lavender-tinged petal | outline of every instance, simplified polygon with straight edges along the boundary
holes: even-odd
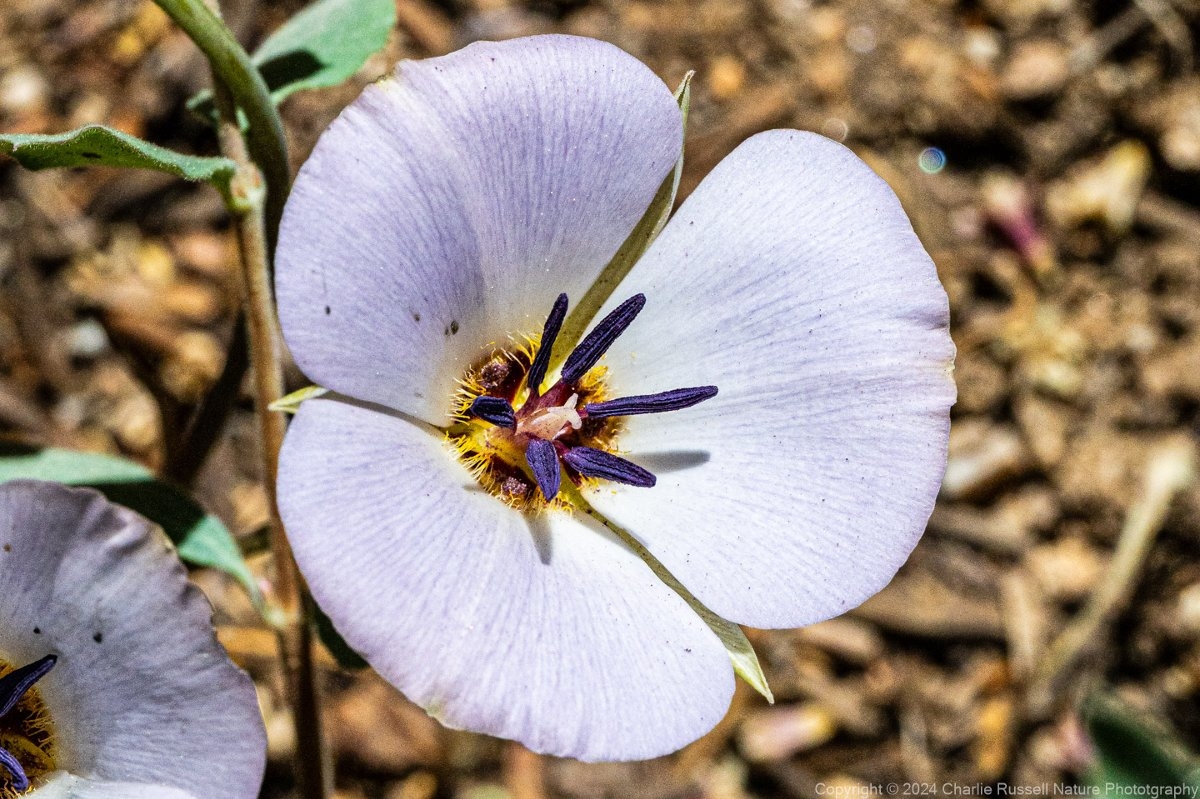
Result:
[[[47,655],[39,660],[17,669],[0,678],[0,719],[7,714],[33,685],[53,668],[57,660],[56,655]]]
[[[123,795],[105,788],[109,783],[156,785],[157,793],[125,792],[123,796],[200,797],[207,799],[245,799],[259,793],[265,761],[265,734],[251,679],[232,664],[216,639],[211,621],[212,609],[200,591],[191,584],[168,539],[145,519],[108,501],[94,491],[31,481],[15,481],[0,485],[0,584],[0,650],[9,661],[29,663],[51,651],[58,655],[56,667],[39,681],[36,688],[54,721],[64,768],[81,776],[66,795],[83,797]]]
[[[629,396],[587,405],[585,409],[587,418],[602,418],[659,413],[685,409],[717,395],[718,391],[717,386],[702,386],[704,387],[681,388],[650,395]]]
[[[516,424],[515,412],[511,404],[505,398],[490,396],[479,396],[474,399],[468,411],[469,414],[497,426],[505,428],[514,428]]]
[[[686,413],[628,417],[619,442],[646,464],[667,463],[653,492],[609,487],[588,495],[597,509],[631,530],[701,602],[723,617],[754,627],[795,627],[844,613],[886,585],[919,539],[934,503],[945,466],[949,408],[955,397],[947,297],[894,193],[848,149],[825,138],[797,131],[774,131],[750,138],[717,166],[690,196],[618,290],[647,293],[654,305],[654,322],[633,326],[607,354],[609,387],[616,397],[652,385],[688,385],[704,379],[720,386],[720,395]]]
[[[538,396],[549,362],[553,346],[566,315],[568,307],[568,294],[562,293],[557,298],[544,326],[536,357],[530,367],[526,381],[527,385],[534,396]]]
[[[560,489],[561,471],[556,450],[552,442],[542,439],[534,439],[528,444],[525,454],[526,460],[532,471],[544,497],[548,500],[554,499]]]
[[[655,475],[643,468],[629,461],[601,450],[583,446],[579,446],[568,450],[563,457],[567,464],[583,475],[638,487],[653,487],[656,483]]]
[[[611,44],[583,38],[555,35],[474,44],[442,58],[400,62],[393,77],[371,84],[323,134],[295,181],[282,224],[276,264],[279,313],[284,335],[300,367],[312,381],[343,394],[403,411],[440,426],[463,366],[511,334],[538,329],[559,292],[581,297],[640,219],[681,153],[682,117],[670,90],[650,69]]]
[[[565,361],[562,371],[562,380],[569,385],[575,385],[599,360],[614,342],[628,327],[644,307],[646,299],[643,294],[636,294],[623,302],[603,319],[576,347]]]
[[[596,524],[568,513],[522,514],[487,493],[436,436],[402,420],[342,402],[316,398],[301,405],[280,454],[279,503],[297,559],[315,597],[345,638],[382,676],[447,725],[515,739],[534,750],[588,760],[644,758],[669,752],[701,734],[724,715],[732,687],[732,672],[724,648],[702,620],[633,553]]]
[[[0,747],[0,766],[9,772],[10,776],[9,782],[12,789],[19,793],[25,790],[29,787],[29,780],[20,763],[14,755],[2,747]]]
[[[204,797],[159,783],[145,783],[117,782],[98,777],[80,777],[61,770],[46,778],[39,786],[36,794],[29,794],[31,798],[41,799],[44,795],[47,799],[206,799]]]

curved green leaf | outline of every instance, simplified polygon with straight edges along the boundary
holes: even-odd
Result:
[[[181,559],[197,566],[214,568],[227,572],[245,587],[256,604],[261,604],[261,593],[230,532],[216,517],[206,513],[196,501],[179,489],[155,478],[149,470],[136,463],[113,456],[52,448],[37,449],[0,444],[0,483],[18,479],[33,479],[94,488],[113,501],[136,511],[160,526],[175,545]]]
[[[297,91],[337,85],[354,75],[370,56],[382,48],[396,23],[395,0],[319,0],[297,14],[273,33],[253,55],[252,60],[262,73],[276,103]]]
[[[1166,731],[1140,718],[1140,714],[1111,695],[1094,693],[1083,703],[1082,716],[1097,753],[1096,763],[1090,776],[1093,785],[1100,789],[1100,795],[1128,796],[1149,786],[1178,788],[1193,784],[1196,764],[1179,742],[1172,739]]]
[[[187,180],[210,182],[228,198],[230,182],[238,166],[228,158],[187,155],[150,143],[123,132],[100,125],[91,125],[61,134],[0,134],[0,153],[8,154],[25,167],[32,170],[69,167],[102,166],[149,169],[167,173]]]
[[[318,0],[289,20],[264,41],[251,59],[264,78],[274,103],[278,104],[297,91],[335,86],[353,76],[369,57],[383,47],[396,22],[395,0]],[[189,109],[206,118],[214,116],[211,93],[206,91],[194,96],[188,103]]]

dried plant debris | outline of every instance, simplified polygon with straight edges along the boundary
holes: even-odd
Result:
[[[879,3],[866,0],[398,0],[398,28],[385,51],[350,86],[294,96],[284,106],[295,164],[363,83],[398,58],[437,55],[472,40],[550,31],[607,38],[647,62],[671,86],[696,69],[681,198],[744,137],[771,127],[800,127],[839,140],[867,159],[897,191],[947,286],[959,352],[950,462],[929,531],[891,586],[847,616],[798,631],[749,631],[777,697],[775,707],[740,691],[725,723],[678,756],[640,764],[589,765],[535,757],[490,740],[443,731],[368,672],[347,673],[321,658],[334,698],[326,720],[339,762],[339,796],[396,799],[559,799],[567,797],[750,799],[810,797],[898,781],[961,785],[1074,783],[1095,757],[1075,708],[1085,688],[1114,685],[1124,701],[1162,718],[1191,750],[1200,752],[1200,493],[1168,467],[1188,459],[1200,404],[1200,84],[1190,66],[1200,28],[1200,6],[1189,0],[1096,4],[1065,0]],[[221,198],[210,189],[100,171],[26,174],[0,163],[0,437],[124,454],[159,468],[197,400],[219,373],[238,301]],[[197,53],[148,0],[9,0],[0,11],[0,130],[37,134],[98,122],[197,154],[213,152],[211,134],[183,108],[207,73]],[[205,500],[252,548],[266,515],[249,412],[243,406],[197,482]],[[271,661],[272,637],[219,575],[204,575],[227,647],[257,678],[274,762],[294,747]],[[295,8],[237,1],[222,4],[245,41],[258,41]],[[272,772],[263,796],[283,799],[293,788]]]

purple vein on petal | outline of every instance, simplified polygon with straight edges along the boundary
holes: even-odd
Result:
[[[537,354],[528,372],[526,383],[533,396],[539,396],[541,384],[544,379],[551,355],[551,351],[566,315],[568,307],[568,296],[562,292],[557,298],[545,323]]]
[[[703,386],[700,387],[681,388],[649,395],[630,396],[587,405],[584,409],[587,418],[602,418],[666,412],[687,408],[713,397],[719,392],[716,386]]]
[[[613,343],[633,321],[644,306],[646,301],[645,295],[639,293],[629,298],[603,319],[576,347],[565,361],[562,371],[562,380],[569,385],[575,385],[599,360]]]
[[[2,747],[0,747],[0,766],[7,770],[11,774],[10,787],[18,793],[21,793],[29,787],[29,782],[28,778],[19,762],[14,755]]]
[[[656,477],[649,471],[629,461],[607,452],[589,447],[581,446],[569,449],[563,457],[567,464],[583,475],[639,487],[653,487],[656,483]]]
[[[52,669],[57,661],[57,655],[47,655],[39,660],[17,669],[0,678],[0,717],[6,715],[32,686]]]
[[[526,448],[525,457],[544,496],[548,500],[552,500],[557,494],[560,488],[561,474],[556,449],[552,442],[544,439],[532,439]]]
[[[474,399],[468,411],[470,415],[474,416],[497,426],[511,429],[515,427],[516,423],[515,411],[510,403],[502,397],[488,396],[484,395]]]

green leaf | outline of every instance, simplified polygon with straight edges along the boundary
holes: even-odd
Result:
[[[230,182],[237,169],[236,163],[227,158],[186,155],[145,141],[120,131],[98,125],[91,125],[61,134],[0,134],[0,152],[10,155],[23,166],[32,170],[69,167],[100,166],[149,169],[164,172],[191,181],[204,181],[213,184],[226,198],[230,196]]]
[[[118,457],[53,448],[40,449],[4,443],[0,447],[0,483],[21,479],[29,479],[64,483],[70,485],[85,486],[103,482],[136,482],[152,476],[151,472],[141,465]]]
[[[251,59],[264,78],[274,103],[278,104],[296,91],[335,86],[353,76],[369,57],[383,47],[396,22],[395,0],[318,0],[289,20],[266,39]],[[188,103],[188,108],[206,118],[215,118],[210,91],[195,95]]]
[[[581,338],[585,329],[614,291],[659,234],[667,222],[674,204],[683,168],[683,150],[671,173],[667,175],[642,218],[567,317],[556,340],[550,366],[551,370],[560,366]],[[681,111],[685,135],[690,106],[690,84],[695,72],[688,71],[674,95]]]
[[[347,643],[335,627],[332,621],[322,609],[314,603],[313,608],[313,623],[318,636],[323,644],[340,666],[348,670],[357,671],[368,667],[369,663]]]
[[[261,593],[230,532],[217,518],[205,512],[198,503],[179,489],[155,478],[151,472],[140,465],[118,457],[53,448],[34,449],[0,444],[0,483],[18,479],[34,479],[95,488],[111,500],[138,512],[160,526],[175,545],[181,559],[197,566],[214,568],[227,572],[246,588],[255,603],[261,605]]]
[[[297,91],[337,85],[354,75],[370,56],[382,48],[396,23],[395,0],[319,0],[297,14],[272,34],[253,55],[252,60],[263,75],[276,103]]]
[[[1196,784],[1189,781],[1189,770],[1194,777],[1196,764],[1179,742],[1174,740],[1167,731],[1139,717],[1139,713],[1111,695],[1098,693],[1090,696],[1083,704],[1082,713],[1084,721],[1097,753],[1097,762],[1088,777],[1104,796],[1127,797],[1148,786],[1178,788]]]

